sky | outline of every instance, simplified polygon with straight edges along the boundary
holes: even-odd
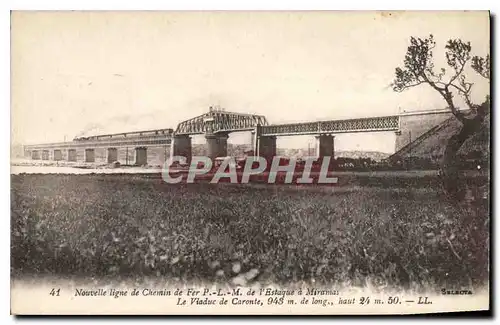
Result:
[[[444,64],[444,45],[449,38],[460,38],[471,42],[473,53],[483,56],[489,53],[489,20],[486,12],[309,12],[12,12],[11,20],[11,142],[18,144],[53,142],[71,140],[74,136],[162,128],[175,128],[179,122],[207,112],[210,105],[218,105],[230,111],[265,115],[270,123],[279,123],[390,115],[403,111],[445,108],[444,100],[428,86],[417,87],[402,93],[396,93],[390,88],[395,68],[402,65],[410,36],[425,37],[432,33],[437,43],[435,51],[436,67]],[[336,150],[368,150],[394,152],[394,132],[336,135]],[[306,147],[313,141],[312,137],[279,137],[278,147]],[[229,142],[236,143],[250,142],[250,134],[239,133],[231,136]],[[478,79],[474,95],[481,99],[489,88]],[[203,137],[196,137],[195,142],[203,142]]]

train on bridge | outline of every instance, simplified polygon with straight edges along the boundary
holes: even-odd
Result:
[[[277,155],[276,137],[287,136],[314,135],[317,139],[315,155],[319,158],[327,156],[335,157],[335,135],[342,133],[371,132],[394,132],[396,136],[396,151],[408,145],[412,138],[407,136],[409,132],[415,139],[437,125],[450,118],[450,110],[441,110],[417,112],[394,115],[282,124],[270,124],[265,117],[261,115],[230,112],[223,110],[210,108],[208,112],[179,123],[175,129],[171,128],[77,137],[69,142],[64,142],[28,145],[24,146],[24,155],[35,160],[48,160],[87,163],[116,163],[143,166],[155,161],[160,166],[171,156],[182,156],[191,159],[192,153],[192,145],[191,136],[196,135],[204,135],[207,143],[207,156],[212,159],[227,156],[227,142],[230,132],[251,132],[251,147],[256,155],[269,159]],[[354,162],[344,162],[342,168],[354,167]]]

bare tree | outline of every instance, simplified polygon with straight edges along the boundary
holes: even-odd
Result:
[[[466,140],[479,131],[484,120],[490,109],[490,99],[488,94],[481,104],[472,102],[471,91],[474,84],[467,80],[466,69],[469,65],[476,73],[490,81],[490,58],[489,54],[485,57],[471,56],[471,47],[470,42],[464,42],[459,39],[450,39],[445,46],[446,63],[451,68],[449,73],[442,67],[438,73],[434,70],[433,51],[436,45],[432,34],[426,39],[411,37],[404,61],[404,66],[395,69],[395,78],[392,85],[394,91],[401,92],[413,87],[426,84],[440,94],[457,120],[463,125],[459,132],[451,136],[445,149],[442,162],[443,184],[446,191],[456,199],[460,199],[463,189],[459,182],[459,161],[457,153]],[[456,96],[460,96],[467,106],[465,110],[460,110],[455,101]]]

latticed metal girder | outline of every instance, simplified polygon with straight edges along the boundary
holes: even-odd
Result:
[[[334,133],[357,132],[391,131],[399,131],[399,116],[382,116],[384,117],[361,118],[355,119],[337,120],[301,123],[296,123],[276,125],[269,125],[261,127],[261,135],[265,136],[278,135],[292,135],[311,134]]]
[[[264,116],[258,115],[237,113],[222,111],[212,111],[196,117],[179,123],[175,132],[176,135],[188,135],[208,133],[228,132],[252,130],[258,125],[264,126],[269,124]]]

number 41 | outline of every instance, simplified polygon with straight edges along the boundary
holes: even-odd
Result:
[[[59,296],[60,292],[60,288],[59,288],[56,290],[53,288],[50,293],[50,295],[55,296]]]

